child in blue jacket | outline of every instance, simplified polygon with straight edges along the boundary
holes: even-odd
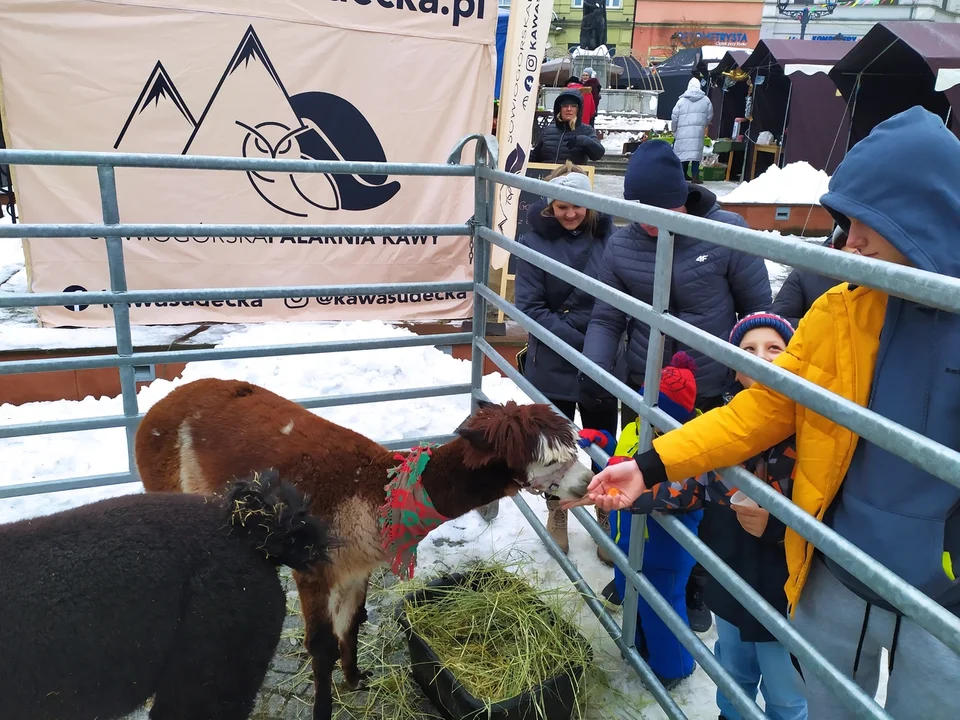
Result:
[[[686,585],[696,560],[656,522],[646,523],[645,543],[642,572],[682,618],[687,622]],[[693,673],[696,665],[693,658],[645,600],[641,596],[639,600],[636,642],[638,650],[667,689],[671,689]],[[658,407],[682,423],[695,417],[696,383],[695,378],[696,364],[685,352],[677,352],[662,373]],[[632,513],[627,510],[611,514],[611,537],[626,555],[629,547]],[[635,456],[639,445],[639,420],[623,428],[612,459]],[[614,581],[603,590],[604,597],[617,601],[625,595],[626,579],[619,568],[614,569]],[[605,449],[613,445],[612,436],[602,431],[586,429],[581,432],[581,445],[593,443]],[[698,510],[676,515],[695,535],[704,511]]]

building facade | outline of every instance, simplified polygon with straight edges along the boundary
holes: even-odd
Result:
[[[552,20],[548,39],[554,55],[569,51],[579,46],[580,28],[582,17],[583,0],[554,0]],[[607,28],[607,46],[613,54],[629,54],[633,37],[634,20],[636,0],[606,0]],[[499,9],[509,8],[511,0],[498,0]]]
[[[833,13],[807,23],[805,39],[828,41],[838,40],[852,42],[861,38],[878,22],[911,20],[935,22],[960,22],[960,0],[849,0],[837,2]],[[801,0],[767,0],[763,6],[763,15],[760,37],[765,38],[795,39],[800,37],[801,22],[779,14],[778,7],[794,11],[802,9],[804,5],[819,9],[825,8],[822,3],[815,4]]]
[[[759,40],[764,7],[763,0],[637,0],[633,34],[633,55],[645,62],[661,62],[680,48],[703,45],[715,45],[733,47],[753,48]]]

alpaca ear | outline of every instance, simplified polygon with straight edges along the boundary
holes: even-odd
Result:
[[[483,430],[462,426],[456,430],[456,434],[468,442],[474,450],[483,453],[489,453],[493,448],[492,444],[486,439],[486,434]]]

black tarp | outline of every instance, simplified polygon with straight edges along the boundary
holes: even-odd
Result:
[[[670,120],[674,106],[686,88],[696,69],[703,62],[702,51],[698,48],[688,48],[677,52],[654,69],[662,82],[663,91],[658,98],[658,119]]]
[[[850,147],[868,134],[873,127],[884,120],[915,105],[920,105],[937,114],[946,121],[953,132],[960,138],[960,85],[953,85],[939,91],[935,88],[939,71],[960,69],[960,24],[902,21],[877,23],[830,72],[830,77],[842,94],[850,103],[853,118],[849,136]]]
[[[768,39],[760,41],[753,53],[742,65],[742,69],[750,74],[754,84],[753,119],[749,128],[749,140],[755,143],[761,131],[770,131],[782,144],[781,165],[804,160],[816,168],[832,173],[845,154],[848,129],[847,105],[827,73],[856,45],[842,41],[787,40]]]
[[[748,86],[746,82],[733,82],[723,74],[739,68],[751,54],[749,50],[729,50],[723,57],[714,69],[710,71],[710,97],[714,110],[714,114],[710,129],[710,138],[727,138],[731,136],[735,118],[744,117]]]
[[[659,85],[648,67],[644,67],[640,61],[630,55],[617,55],[612,58],[612,62],[623,70],[616,80],[616,89],[631,89],[652,90],[659,89]]]

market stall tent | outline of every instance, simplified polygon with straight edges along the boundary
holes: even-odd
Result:
[[[953,132],[960,137],[960,24],[901,21],[877,23],[830,71],[830,77],[850,106],[852,119],[848,142],[848,148],[865,137],[876,124],[916,105],[922,106],[943,118]]]
[[[845,154],[848,131],[847,105],[828,74],[851,49],[851,43],[838,41],[790,40],[769,39],[760,41],[752,54],[741,66],[750,75],[754,84],[752,118],[749,128],[749,139],[754,144],[762,131],[770,131],[781,143],[780,165],[804,160],[817,169],[832,173]]]
[[[710,98],[714,109],[714,113],[709,134],[712,139],[731,137],[734,122],[736,118],[744,116],[748,85],[744,82],[736,82],[729,77],[729,73],[738,70],[751,54],[750,50],[728,50],[716,66],[710,70]]]

